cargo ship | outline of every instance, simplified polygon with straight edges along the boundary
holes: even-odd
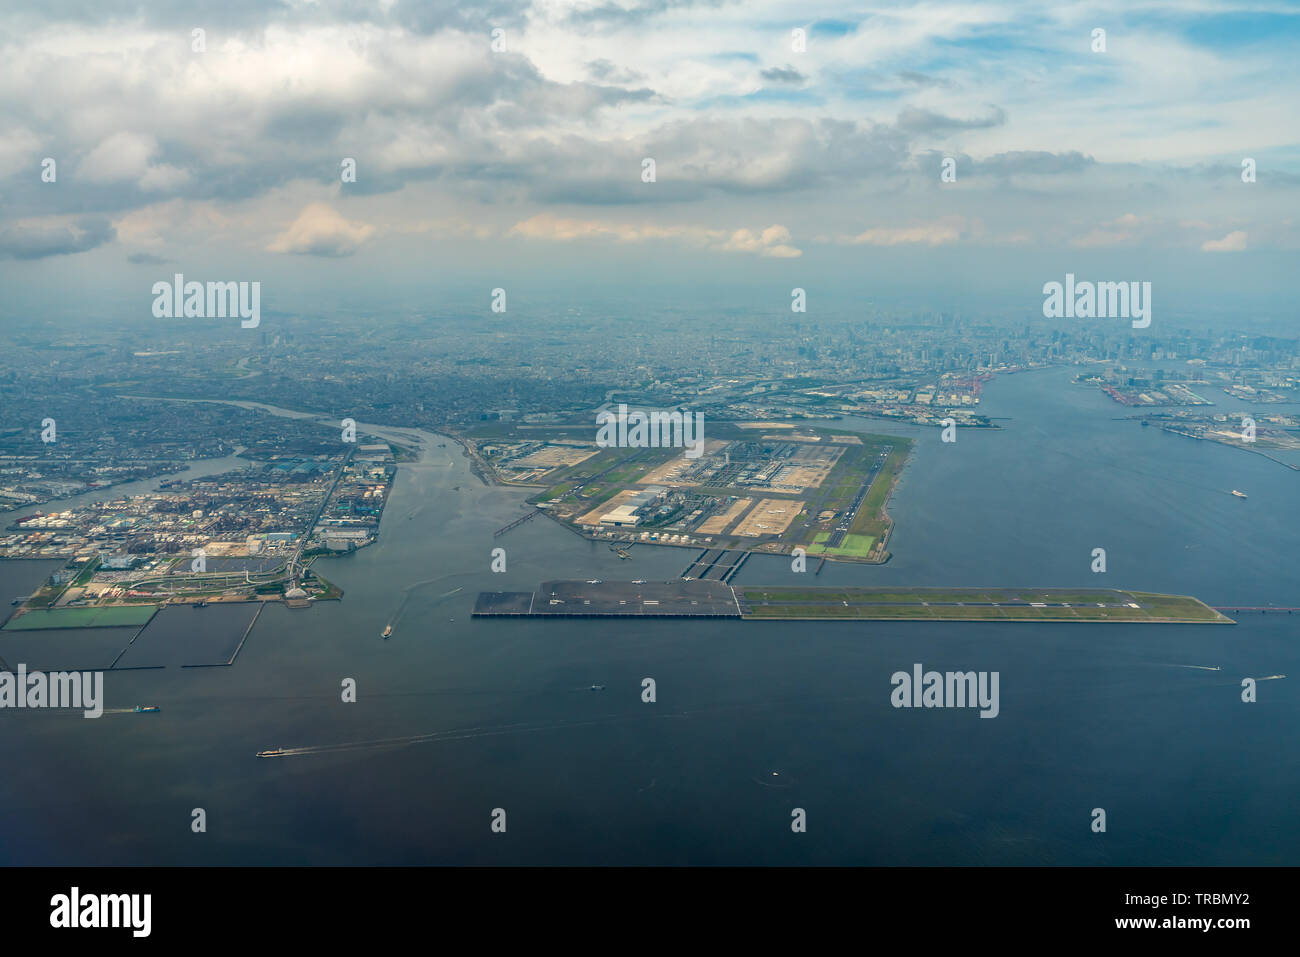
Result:
[[[381,635],[382,638],[386,639],[390,637],[392,633],[392,625],[386,626]]]
[[[1238,490],[1234,489],[1231,494],[1236,497],[1243,499],[1246,499],[1248,496],[1244,493]]]
[[[149,706],[137,705],[134,710],[137,713],[146,713],[159,712],[161,709],[157,706]]]

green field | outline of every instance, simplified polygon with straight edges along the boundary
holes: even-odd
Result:
[[[2,629],[8,631],[74,629],[107,627],[142,626],[150,620],[157,609],[154,604],[134,606],[115,606],[34,610],[10,620]]]
[[[574,482],[558,484],[544,493],[536,497],[533,501],[538,502],[547,502],[565,495],[573,488]]]
[[[811,556],[847,557],[864,558],[869,554],[876,540],[874,536],[857,534],[847,534],[841,546],[836,548],[828,548],[823,544],[830,536],[830,532],[819,532],[814,539],[814,543],[807,546],[806,551]]]

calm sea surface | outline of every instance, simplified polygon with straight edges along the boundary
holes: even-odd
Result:
[[[636,546],[629,562],[541,518],[494,541],[492,531],[521,514],[525,491],[482,486],[457,445],[427,433],[422,461],[400,469],[378,545],[316,566],[346,590],[345,600],[303,610],[265,609],[234,667],[109,673],[106,707],[159,704],[162,713],[106,715],[95,722],[62,713],[0,711],[0,862],[30,864],[656,863],[661,864],[1298,864],[1300,615],[1255,614],[1232,626],[471,620],[479,589],[533,589],[543,578],[670,578],[681,574],[693,551]],[[1300,606],[1300,475],[1260,456],[1142,428],[1102,394],[1069,384],[1072,369],[1005,376],[986,386],[982,412],[1000,418],[1001,431],[964,431],[948,446],[937,435],[859,419],[847,426],[915,435],[919,445],[890,507],[898,527],[887,566],[828,565],[819,578],[792,575],[786,559],[750,559],[739,583],[1103,586],[1192,594],[1212,604]],[[892,709],[890,675],[920,662],[926,669],[1000,672],[1000,716],[983,721],[974,709]],[[53,566],[48,562],[0,563],[0,596],[26,594]],[[257,750],[349,744],[357,748],[257,761]],[[1258,703],[1240,702],[1242,677],[1290,676],[1258,682]],[[490,549],[507,548],[508,573],[489,574]],[[806,809],[808,833],[791,833],[791,809]],[[1089,572],[1095,547],[1107,549],[1108,573]],[[658,702],[641,703],[642,678],[656,679]],[[1095,807],[1107,810],[1107,833],[1089,830]],[[191,833],[192,809],[206,810],[207,833]],[[507,833],[490,831],[493,808],[506,810]],[[356,680],[358,702],[339,700],[345,678]],[[1216,393],[1224,412],[1246,408]],[[417,743],[369,744],[424,735]],[[378,635],[395,618],[392,640]]]

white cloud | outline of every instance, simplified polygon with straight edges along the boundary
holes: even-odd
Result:
[[[1231,252],[1246,250],[1247,232],[1238,230],[1229,233],[1221,240],[1208,240],[1201,245],[1201,250],[1207,252]]]
[[[77,179],[96,184],[118,184],[134,182],[145,191],[169,191],[185,184],[191,178],[188,171],[169,164],[154,164],[150,161],[159,151],[158,141],[151,135],[122,131],[104,138],[83,157],[76,171]]]
[[[119,241],[126,245],[156,248],[173,245],[182,240],[210,239],[224,232],[230,225],[230,219],[209,202],[191,202],[179,199],[172,199],[133,210],[114,220],[113,224]]]
[[[692,225],[664,226],[649,224],[616,223],[560,217],[547,213],[542,213],[517,223],[509,230],[508,235],[536,240],[565,241],[584,239],[610,239],[622,242],[641,242],[649,240],[677,240],[718,250],[746,252],[773,258],[798,258],[803,251],[793,246],[791,232],[783,225],[773,225],[759,231],[743,228],[730,231]]]
[[[1077,247],[1189,245],[1179,220],[1239,226],[1240,193],[1217,188],[1237,179],[1238,151],[1286,147],[1300,132],[1290,93],[1298,70],[1279,44],[1260,44],[1249,51],[1191,40],[1181,24],[1206,22],[1222,0],[1198,3],[1165,23],[1106,4],[1111,49],[1103,58],[1088,52],[1089,15],[1076,5],[1043,7],[1024,0],[883,2],[864,7],[772,0],[749,3],[533,0],[507,26],[507,54],[492,54],[474,0],[412,16],[410,4],[379,4],[358,20],[333,5],[295,0],[281,16],[250,13],[219,35],[209,30],[207,54],[195,55],[167,18],[147,12],[128,19],[0,13],[0,111],[11,134],[0,139],[0,187],[9,217],[105,208],[145,244],[188,230],[200,249],[205,239],[184,222],[148,225],[153,198],[180,195],[235,219],[235,226],[210,241],[320,255],[348,255],[380,233],[413,243],[413,235],[674,242],[767,257],[800,256],[792,238],[769,238],[762,224],[785,223],[808,242],[925,248],[982,238],[961,222],[931,221],[950,211],[990,223],[989,243],[1046,242]],[[1272,246],[1300,200],[1292,162],[1278,153],[1269,204],[1249,223],[1255,249]],[[345,202],[357,222],[303,209],[337,173],[341,156],[357,156],[361,186]],[[962,158],[960,185],[931,202],[932,170],[917,163],[941,149]],[[841,35],[814,29],[806,55],[791,52],[787,26],[833,18],[849,24]],[[809,79],[797,88],[770,89],[760,71],[791,66]],[[42,155],[60,159],[59,176],[79,189],[47,189],[37,179]],[[658,183],[639,182],[641,157],[657,158]],[[1006,120],[982,129],[944,122],[996,115]],[[898,117],[931,115],[935,122],[899,126]],[[966,44],[996,40],[996,58]],[[920,70],[923,82],[901,81],[898,72]],[[1176,0],[1148,0],[1147,7],[1170,10]]]
[[[107,137],[84,156],[77,170],[78,178],[94,183],[115,183],[136,181],[148,171],[150,158],[158,151],[158,144],[154,136],[125,132],[119,132]]]
[[[335,257],[350,256],[376,233],[376,228],[372,225],[349,221],[324,202],[314,202],[305,207],[294,222],[266,248],[271,252]]]
[[[802,251],[789,244],[793,237],[785,226],[775,225],[756,233],[748,229],[736,230],[722,247],[723,249],[756,253],[762,256],[776,258],[796,258],[802,255]]]
[[[898,245],[917,244],[936,246],[956,242],[961,238],[962,232],[959,226],[951,223],[935,223],[933,224],[898,228],[884,227],[871,228],[856,235],[840,240],[845,244],[854,245],[894,246]]]

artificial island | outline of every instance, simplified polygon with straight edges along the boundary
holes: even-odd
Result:
[[[1054,588],[880,588],[731,586],[715,579],[661,581],[551,581],[532,592],[482,592],[472,613],[477,617],[655,617],[734,618],[749,620],[915,620],[940,621],[1166,623],[1234,624],[1233,620],[1193,597],[1110,589]]]
[[[886,562],[892,522],[885,507],[907,461],[912,439],[786,422],[710,422],[708,436],[695,450],[678,447],[598,447],[590,425],[558,426],[500,425],[478,428],[460,438],[496,482],[537,488],[529,504],[578,534],[618,546],[649,544],[750,553],[789,554],[801,547],[808,557],[826,561]]]

